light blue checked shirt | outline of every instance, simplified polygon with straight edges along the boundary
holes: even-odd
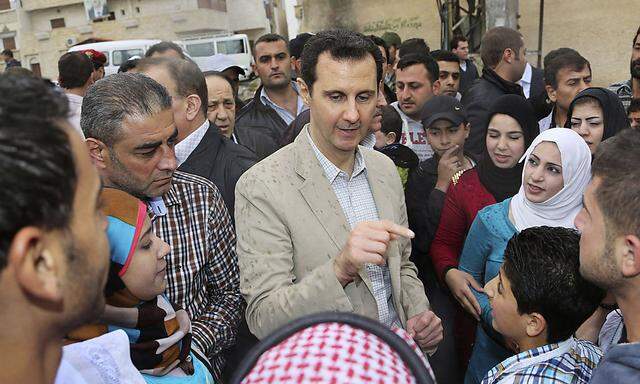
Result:
[[[322,154],[313,141],[307,129],[307,137],[341,206],[349,224],[352,230],[359,223],[365,221],[375,221],[379,220],[378,212],[367,177],[367,171],[364,159],[359,149],[356,152],[354,167],[351,177],[341,170]],[[389,269],[387,265],[381,266],[366,263],[365,267],[373,288],[373,295],[377,305],[380,322],[390,327],[402,327],[393,304],[391,280]]]
[[[589,341],[576,339],[572,337],[562,342],[547,345],[522,352],[505,360],[493,368],[483,380],[481,384],[509,384],[513,383],[524,384],[587,384],[594,370],[602,356],[601,350]]]

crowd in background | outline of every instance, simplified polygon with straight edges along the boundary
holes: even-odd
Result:
[[[498,26],[485,32],[480,47],[481,71],[470,57],[467,38],[455,35],[448,50],[431,50],[424,38],[401,39],[394,31],[371,37],[343,29],[301,34],[289,41],[276,34],[265,34],[253,43],[253,70],[261,82],[252,99],[240,100],[240,79],[250,74],[221,54],[201,69],[175,43],[162,42],[122,64],[117,74],[104,76],[105,55],[93,49],[62,54],[55,83],[36,78],[7,49],[1,53],[8,69],[0,77],[0,303],[3,307],[0,348],[4,354],[0,382],[59,383],[365,383],[628,383],[640,380],[640,167],[640,29],[631,37],[630,78],[605,88],[593,87],[590,61],[569,46],[550,51],[539,69],[526,62],[524,38],[518,31]]]

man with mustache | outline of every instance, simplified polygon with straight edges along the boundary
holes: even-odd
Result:
[[[179,136],[179,130],[176,126],[171,96],[165,87],[146,75],[128,72],[110,75],[92,86],[83,99],[81,123],[91,159],[98,170],[105,186],[122,190],[148,203],[154,233],[171,245],[171,252],[167,258],[167,297],[187,311],[192,321],[192,350],[211,364],[211,372],[218,381],[225,361],[221,351],[234,345],[243,307],[242,298],[239,291],[239,278],[235,248],[235,236],[230,216],[218,188],[210,181],[202,177],[177,170],[178,165],[174,148]]]
[[[327,311],[352,312],[375,319],[388,326],[405,328],[425,351],[433,351],[442,339],[441,320],[432,312],[413,263],[409,261],[411,232],[407,227],[407,218],[401,181],[394,164],[385,155],[359,145],[368,132],[375,114],[382,72],[382,55],[373,42],[361,34],[344,30],[322,31],[308,40],[304,48],[302,70],[298,83],[306,103],[310,106],[311,120],[291,144],[248,170],[239,180],[236,189],[236,223],[241,281],[241,291],[247,302],[246,318],[251,331],[260,339],[293,320],[312,313]]]
[[[254,60],[253,69],[261,80],[261,84],[254,96],[237,115],[236,122],[236,136],[239,142],[255,152],[259,161],[279,149],[282,138],[289,124],[303,111],[308,109],[299,93],[298,86],[291,81],[291,60],[287,41],[282,36],[275,34],[266,34],[257,39],[254,46]],[[255,140],[256,131],[264,135],[260,140]],[[269,141],[269,146],[264,145],[265,140]]]
[[[640,98],[640,41],[638,38],[640,35],[640,26],[636,33],[633,41],[630,66],[631,79],[613,84],[609,86],[610,90],[617,94],[626,110],[629,106],[632,99]]]

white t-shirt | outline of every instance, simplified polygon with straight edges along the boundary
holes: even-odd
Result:
[[[407,116],[398,105],[398,101],[391,104],[399,113],[403,122],[402,132],[402,136],[399,143],[408,147],[416,153],[420,161],[426,160],[433,156],[433,150],[427,142],[426,133],[420,121],[416,121]]]

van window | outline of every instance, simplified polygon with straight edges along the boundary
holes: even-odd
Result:
[[[119,66],[130,58],[136,56],[143,57],[144,55],[142,49],[128,49],[124,50],[117,50],[113,51],[113,66]]]
[[[217,42],[217,54],[237,54],[246,53],[244,47],[244,42],[241,38],[237,40],[225,40]]]
[[[204,57],[213,56],[215,53],[214,46],[212,42],[207,42],[205,43],[187,44],[186,49],[188,53],[191,57]]]

